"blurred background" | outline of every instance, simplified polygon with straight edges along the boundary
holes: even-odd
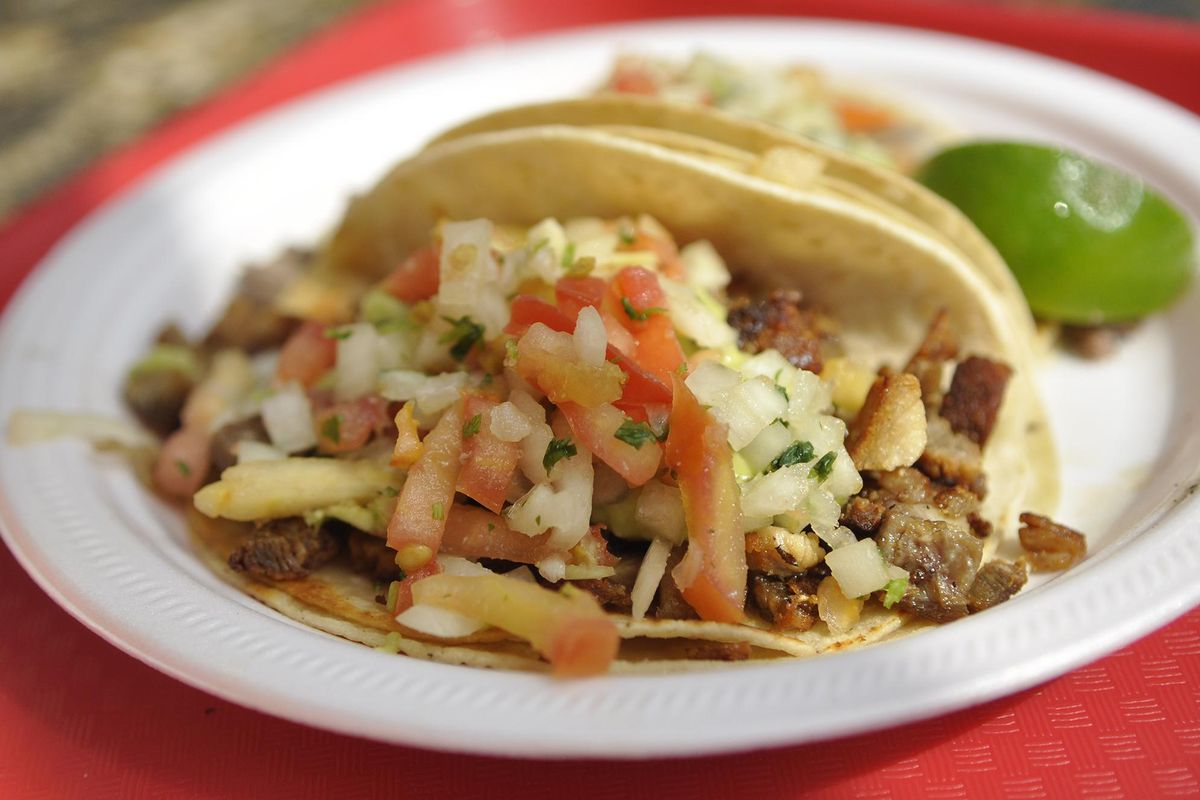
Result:
[[[0,222],[17,208],[110,149],[133,138],[172,112],[196,103],[342,15],[379,0],[0,0]],[[1200,22],[1200,0],[941,0],[945,2],[987,2],[1029,7],[1108,8]]]

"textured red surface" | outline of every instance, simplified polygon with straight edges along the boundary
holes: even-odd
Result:
[[[0,621],[0,797],[351,797],[381,795],[429,797],[626,797],[695,798],[759,794],[775,797],[1000,797],[1016,799],[1071,796],[1102,798],[1200,795],[1200,609],[1117,653],[1034,690],[934,720],[831,743],[706,759],[634,763],[562,762],[541,764],[430,753],[325,733],[242,709],[165,677],[105,643],[55,606],[23,573],[7,551],[0,550]],[[1195,111],[1200,110],[1200,28],[1113,15],[1050,14],[897,0],[814,0],[810,2],[631,0],[584,3],[415,1],[377,6],[322,34],[208,104],[177,117],[134,146],[109,157],[17,215],[0,232],[0,303],[5,303],[25,274],[71,225],[181,149],[257,111],[362,71],[491,38],[598,22],[703,13],[792,14],[869,20],[931,28],[1006,42],[1085,64],[1143,86]]]

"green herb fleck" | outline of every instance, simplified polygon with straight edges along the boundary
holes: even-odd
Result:
[[[794,441],[770,463],[767,472],[773,472],[782,468],[810,461],[816,456],[813,445],[807,441]]]
[[[441,521],[445,519],[445,515],[444,504],[441,502],[435,502],[432,507],[432,518],[435,520]]]
[[[448,317],[443,318],[452,325],[452,329],[440,337],[439,342],[444,344],[453,342],[450,352],[451,356],[460,361],[464,359],[471,349],[482,340],[485,332],[484,326],[476,322],[469,316],[464,316],[456,320]]]
[[[509,338],[505,340],[505,352],[504,367],[515,367],[518,355],[518,348],[517,341],[513,338]]]
[[[561,265],[565,268],[569,268],[574,263],[575,259],[576,245],[572,242],[568,242],[564,249],[561,261]]]
[[[614,437],[630,445],[636,449],[640,449],[644,444],[655,441],[657,438],[647,423],[626,419],[616,431]]]
[[[390,497],[395,497],[399,494],[398,490],[390,486],[386,486],[381,492],[383,496]]]
[[[178,471],[185,477],[191,475],[191,468],[184,460],[176,459],[175,464]]]
[[[535,518],[535,525],[539,527],[540,528],[542,524],[542,516],[540,515],[536,515]]]
[[[810,476],[816,478],[818,482],[822,482],[828,478],[832,471],[834,462],[836,458],[836,452],[830,451],[820,458],[810,471]]]
[[[625,245],[632,245],[636,240],[636,232],[633,226],[627,223],[621,223],[618,227],[618,237],[621,243]]]
[[[629,298],[622,296],[621,302],[626,314],[631,320],[638,321],[646,321],[652,316],[658,314],[665,313],[667,309],[659,307],[653,307],[640,310],[635,308]]]
[[[480,382],[480,387],[487,387],[491,386],[494,381],[494,375],[490,372],[485,372]]]
[[[906,591],[908,583],[908,578],[898,578],[888,581],[884,588],[885,594],[883,601],[884,608],[890,608],[902,599]]]
[[[549,241],[547,238],[541,238],[531,246],[529,251],[531,255],[537,252],[548,245]]]
[[[787,390],[781,385],[775,383],[775,388],[778,393],[782,396],[785,401],[790,401],[790,399]]]
[[[678,375],[682,377],[687,377],[689,367],[686,361],[681,361],[675,370]]]
[[[335,413],[326,419],[321,426],[321,433],[322,437],[335,444],[340,443],[340,433],[341,415]]]
[[[494,531],[496,527],[494,523],[488,523],[487,526],[487,530],[490,532]]]
[[[575,456],[578,450],[570,438],[563,438],[561,439],[552,439],[546,449],[542,462],[545,470],[549,473],[555,464],[562,459]]]
[[[463,438],[469,438],[479,433],[481,428],[482,420],[481,414],[477,413],[468,420],[463,426],[462,432]]]
[[[348,327],[336,327],[326,329],[325,334],[324,334],[326,338],[338,340],[344,340],[350,338],[353,334],[353,330]]]
[[[386,606],[389,612],[395,612],[398,598],[399,586],[399,581],[392,581],[389,585],[387,593]]]
[[[569,277],[585,277],[589,275],[594,271],[596,264],[596,259],[590,256],[586,256],[577,259],[571,264],[567,266],[566,275]]]

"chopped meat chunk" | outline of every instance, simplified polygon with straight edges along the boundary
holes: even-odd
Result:
[[[976,577],[982,558],[982,543],[965,524],[958,525],[943,520],[929,519],[921,514],[919,507],[896,505],[887,512],[876,539],[885,560],[909,571],[909,586],[898,607],[938,622],[950,621],[969,614],[968,592]]]
[[[973,512],[967,515],[967,521],[974,534],[982,539],[990,537],[993,531],[993,524],[977,513]]]
[[[570,584],[594,596],[604,609],[609,611],[627,614],[631,612],[632,602],[629,589],[621,583],[610,578],[601,578],[599,579],[578,580],[570,581]]]
[[[1036,571],[1058,571],[1068,569],[1086,556],[1086,539],[1084,535],[1070,528],[1054,522],[1047,517],[1028,512],[1019,515],[1022,526],[1019,531],[1021,546],[1028,556],[1032,568]]]
[[[859,495],[850,498],[842,510],[840,523],[858,534],[873,536],[879,526],[886,511],[887,507],[884,503],[863,495]]]
[[[750,586],[752,598],[765,617],[778,629],[805,631],[812,627],[818,619],[817,590],[821,577],[808,575],[779,578],[751,573]]]
[[[927,408],[934,410],[940,407],[942,400],[945,365],[956,358],[958,354],[958,342],[946,311],[941,309],[934,317],[921,344],[903,370],[917,377],[920,382],[923,401]]]
[[[287,518],[270,522],[255,532],[250,540],[242,545],[229,556],[229,565],[233,570],[272,580],[290,580],[302,578],[334,557],[339,549],[338,539],[326,530],[309,525],[299,518]]]
[[[973,613],[987,609],[1007,600],[1014,595],[1025,585],[1028,576],[1025,561],[1010,562],[1002,559],[995,559],[983,565],[970,588],[967,597],[969,609]]]
[[[1012,369],[1003,363],[972,355],[957,365],[950,387],[942,403],[940,414],[947,421],[954,432],[963,434],[981,447],[985,445],[994,427],[1008,382],[1012,375]]]
[[[395,563],[395,551],[387,547],[385,540],[351,528],[346,538],[351,566],[355,571],[369,576],[376,580],[387,581],[402,579],[404,573]]]
[[[181,370],[173,369],[157,369],[132,372],[126,380],[123,390],[123,398],[129,408],[143,425],[161,436],[166,436],[180,427],[182,410],[195,384],[191,377]]]
[[[925,450],[917,462],[918,469],[933,480],[948,484],[965,486],[981,498],[986,494],[986,482],[982,465],[982,455],[979,445],[964,435],[953,431],[947,421],[938,415],[929,415],[928,420],[928,439]]]
[[[873,384],[862,408],[853,421],[846,442],[846,448],[858,470],[888,470],[912,465],[926,448],[926,415],[921,396],[921,384],[915,376],[905,373],[888,373],[880,376]]]
[[[211,349],[233,347],[248,352],[258,352],[269,348],[281,346],[299,322],[275,312],[274,301],[279,294],[311,258],[311,253],[297,250],[288,250],[276,260],[267,265],[246,270],[235,294],[221,317],[205,338],[204,344]]]
[[[651,616],[661,619],[697,619],[697,614],[684,598],[673,577],[674,568],[681,561],[685,551],[683,547],[675,547],[671,552],[668,558],[666,569],[658,588],[655,604]]]
[[[834,340],[836,331],[832,320],[818,310],[802,305],[802,295],[796,290],[776,290],[762,300],[737,302],[728,315],[728,323],[739,332],[739,346],[748,352],[755,353],[768,349],[776,349],[795,367],[819,374],[824,365],[823,347]]]
[[[213,434],[210,446],[210,461],[213,471],[218,475],[226,469],[238,463],[236,450],[239,443],[245,441],[268,442],[269,438],[260,414],[253,417],[225,425]]]
[[[691,660],[728,661],[741,661],[749,659],[751,655],[751,649],[749,644],[745,642],[739,642],[735,643],[697,640],[682,640],[682,651],[685,659]]]
[[[861,494],[851,498],[842,509],[841,523],[861,534],[874,535],[888,509],[897,504],[931,506],[950,518],[965,518],[974,530],[977,525],[990,527],[977,513],[980,507],[979,498],[964,486],[935,484],[924,474],[913,468],[900,468],[894,470],[864,473],[864,489]]]
[[[815,534],[810,532],[793,533],[785,529],[774,526],[767,526],[747,534],[745,544],[747,564],[750,570],[771,575],[786,576],[802,573],[821,561],[824,553]]]

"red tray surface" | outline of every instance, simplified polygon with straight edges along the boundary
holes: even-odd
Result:
[[[1123,650],[1033,690],[933,720],[834,742],[698,760],[636,762],[525,762],[444,754],[378,744],[303,727],[236,706],[172,680],[108,645],[55,606],[24,574],[7,550],[0,549],[0,618],[7,628],[0,640],[0,797],[327,797],[334,796],[497,797],[708,798],[757,794],[770,797],[997,797],[1027,799],[1069,796],[1102,798],[1200,795],[1200,608]],[[467,45],[483,32],[506,39],[549,29],[642,18],[710,14],[791,14],[877,21],[953,32],[1013,44],[1083,64],[1140,85],[1197,112],[1200,106],[1200,26],[1111,14],[1052,13],[898,0],[812,0],[808,2],[639,0],[569,3],[411,0],[374,6],[307,42],[210,102],[177,117],[132,146],[113,154],[19,213],[0,229],[0,303],[6,302],[25,275],[71,225],[182,149],[266,107],[364,71]]]

